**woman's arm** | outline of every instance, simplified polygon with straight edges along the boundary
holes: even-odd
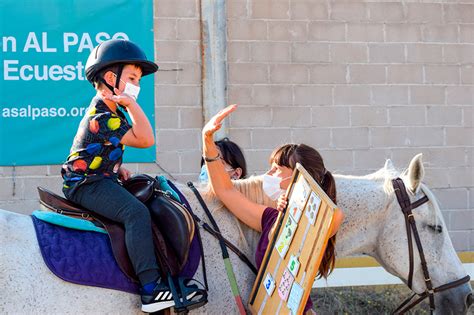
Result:
[[[266,207],[252,202],[248,199],[236,189],[234,187],[227,172],[226,173],[224,165],[220,159],[212,161],[206,161],[208,172],[210,188],[214,193],[235,216],[255,230],[261,231],[261,218]],[[216,131],[220,129],[222,120],[237,108],[235,105],[231,105],[222,110],[212,118],[204,127],[202,132],[203,142],[203,155],[205,159],[215,159],[220,154],[214,142],[213,135]]]

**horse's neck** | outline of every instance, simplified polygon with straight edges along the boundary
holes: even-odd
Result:
[[[335,175],[337,191],[337,203],[345,215],[344,221],[337,235],[337,247],[336,251],[338,257],[366,254],[376,258],[376,249],[378,233],[385,223],[384,220],[386,213],[382,210],[386,201],[386,195],[383,189],[383,181],[377,181],[363,177]]]
[[[335,175],[337,194],[337,203],[345,215],[344,222],[337,235],[337,253],[338,257],[365,254],[376,257],[377,236],[381,227],[383,227],[386,213],[382,211],[386,202],[386,195],[383,190],[383,181],[377,181],[363,177],[359,177]],[[222,207],[222,204],[214,198],[208,198],[207,191],[207,187],[203,187],[199,186],[198,188],[203,195],[211,211]],[[192,192],[184,185],[176,183],[177,186],[185,196],[191,204],[200,207]],[[249,191],[242,191],[245,195],[249,196]]]

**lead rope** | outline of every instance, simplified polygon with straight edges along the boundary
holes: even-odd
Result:
[[[206,204],[202,198],[200,194],[194,186],[192,182],[188,182],[187,185],[193,192],[204,210],[210,221],[213,227],[218,233],[217,235],[221,249],[225,267],[227,275],[235,301],[241,315],[245,315],[246,313],[242,300],[236,279],[229,256],[229,254],[226,247],[219,228]]]

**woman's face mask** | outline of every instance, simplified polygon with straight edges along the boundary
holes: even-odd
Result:
[[[201,170],[198,179],[200,183],[207,183],[208,181],[208,175],[207,168],[205,164],[203,164],[201,168]]]
[[[284,178],[279,177],[266,174],[264,174],[263,177],[263,188],[264,192],[269,198],[273,200],[277,200],[285,191],[285,190],[281,188],[281,182],[291,177],[291,176]]]
[[[209,180],[207,168],[205,164],[203,164],[198,178],[199,182],[203,183],[207,183]],[[227,173],[228,172],[231,179],[234,180],[238,179],[240,178],[239,174],[236,173],[236,170],[231,167],[227,165],[225,165],[225,169]]]

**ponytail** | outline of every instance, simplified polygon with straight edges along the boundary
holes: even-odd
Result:
[[[329,240],[318,270],[318,279],[322,277],[327,278],[333,270],[335,266],[335,260],[336,234],[329,239]],[[332,175],[329,171],[326,171],[322,177],[321,183],[322,187],[325,192],[336,205],[336,201],[336,188],[335,181]]]

